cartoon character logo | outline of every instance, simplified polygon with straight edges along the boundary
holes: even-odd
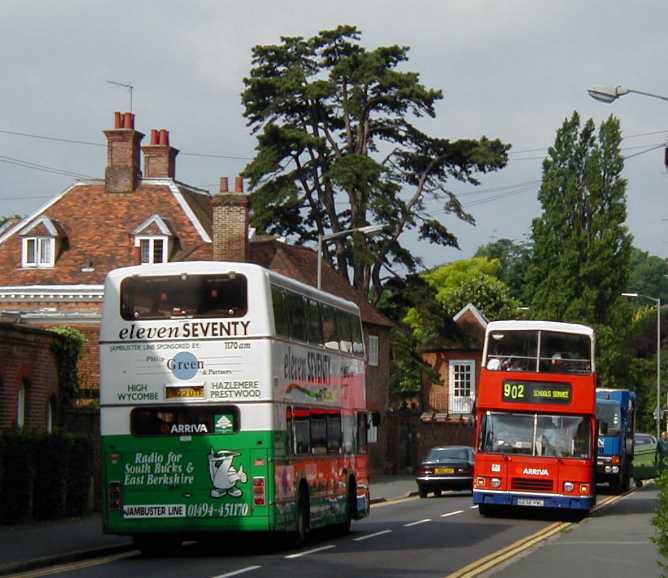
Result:
[[[218,498],[227,495],[234,497],[241,497],[242,491],[237,485],[238,482],[247,483],[247,475],[243,470],[243,465],[239,466],[238,472],[232,465],[233,458],[240,455],[238,452],[226,450],[220,450],[214,453],[212,448],[209,455],[209,467],[210,475],[213,487],[210,493],[211,497]]]

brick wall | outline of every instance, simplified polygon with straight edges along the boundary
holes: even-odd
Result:
[[[25,429],[45,430],[47,425],[49,401],[53,400],[55,411],[57,407],[58,385],[56,361],[50,346],[55,336],[51,333],[40,329],[4,323],[0,323],[0,357],[3,361],[0,371],[0,430],[17,427],[17,405],[18,391],[22,384],[26,386],[26,402]]]

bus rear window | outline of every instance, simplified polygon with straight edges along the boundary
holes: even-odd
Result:
[[[179,407],[170,406],[166,407],[135,408],[131,413],[131,431],[133,435],[144,436],[198,435],[215,434],[228,434],[238,432],[240,424],[238,407],[232,406],[185,406]]]
[[[126,278],[121,285],[121,317],[129,321],[140,319],[164,319],[186,317],[190,318],[211,317],[243,317],[247,311],[247,282],[244,276],[235,274],[215,275],[183,275],[176,276],[158,276],[146,277],[138,276]]]

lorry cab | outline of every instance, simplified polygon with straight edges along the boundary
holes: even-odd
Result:
[[[596,477],[597,483],[607,483],[614,492],[619,493],[629,490],[630,479],[633,475],[633,464],[635,421],[635,393],[629,390],[599,388],[596,393],[597,399],[597,406],[596,413],[598,428],[597,457]]]

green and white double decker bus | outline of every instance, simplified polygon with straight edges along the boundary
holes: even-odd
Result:
[[[369,514],[367,431],[370,422],[365,406],[365,359],[359,308],[354,304],[253,264],[221,262],[183,262],[116,269],[106,279],[100,343],[101,375],[101,423],[104,488],[104,532],[132,536],[143,551],[160,551],[210,532],[286,532],[301,544],[311,528],[334,524],[347,532],[351,521]]]

